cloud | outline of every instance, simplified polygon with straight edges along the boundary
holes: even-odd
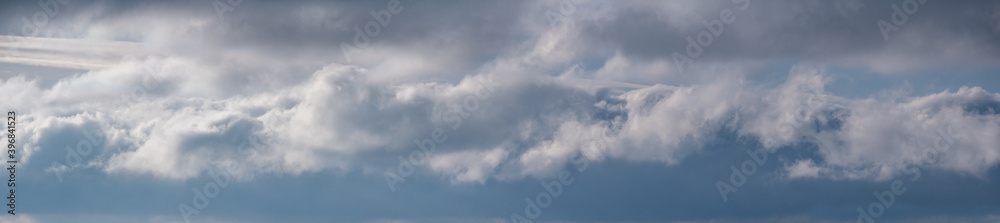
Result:
[[[20,214],[9,216],[5,216],[4,218],[0,218],[0,223],[33,223],[40,222],[30,215],[21,213],[20,213]]]
[[[80,114],[72,117],[85,118],[91,127],[61,127],[40,123],[53,117],[30,121],[37,131],[27,148],[48,150],[37,145],[54,137],[43,132],[82,131],[87,128],[99,128],[108,135],[108,141],[93,163],[108,173],[148,174],[169,179],[191,179],[225,163],[243,162],[249,175],[272,172],[297,174],[324,170],[384,169],[392,166],[383,152],[400,153],[414,147],[413,140],[425,137],[435,128],[449,129],[448,140],[424,167],[456,182],[483,182],[491,177],[502,180],[552,176],[575,155],[592,160],[617,159],[673,165],[698,152],[721,131],[734,131],[744,136],[758,138],[764,147],[774,150],[802,143],[818,145],[820,157],[809,168],[822,168],[820,176],[841,179],[889,179],[917,161],[936,141],[918,140],[938,136],[937,130],[951,128],[955,135],[954,151],[942,156],[941,168],[980,176],[1000,159],[991,149],[1000,144],[989,135],[998,133],[997,111],[998,96],[975,86],[896,102],[888,99],[844,99],[822,93],[827,80],[822,69],[802,67],[792,69],[786,82],[773,90],[742,79],[718,79],[691,86],[631,86],[618,95],[559,77],[537,77],[513,74],[533,69],[529,66],[498,64],[454,83],[433,81],[396,83],[369,79],[370,73],[382,70],[349,65],[330,64],[297,85],[270,89],[268,94],[242,95],[239,89],[222,92],[181,73],[199,67],[180,68],[180,64],[204,66],[182,60],[154,58],[140,61],[127,61],[116,66],[64,79],[50,89],[38,90],[47,104],[78,105],[73,109],[36,108],[32,115],[55,114]],[[158,83],[139,99],[113,100],[116,95],[85,90],[94,85],[128,90],[115,75],[140,74],[156,66]],[[483,88],[481,80],[489,76],[502,83],[459,123],[446,118]],[[239,151],[239,144],[269,132],[277,132],[274,142],[260,148],[253,157]],[[145,90],[149,79],[135,78],[128,82]],[[599,139],[607,145],[593,147],[593,140]],[[102,100],[80,100],[75,98],[106,98]],[[266,122],[274,117],[287,122]]]
[[[814,178],[819,177],[819,172],[820,174],[821,169],[814,164],[812,160],[800,160],[795,162],[790,166],[786,166],[787,174],[789,178]]]
[[[61,196],[66,191],[98,191],[73,198],[91,201],[87,207],[38,202],[57,214],[37,220],[58,222],[80,216],[58,214],[114,207],[133,207],[156,214],[153,218],[106,215],[89,216],[96,221],[173,221],[174,213],[162,216],[160,203],[176,203],[172,198],[190,199],[190,185],[200,185],[212,172],[231,166],[234,181],[254,181],[252,187],[225,191],[243,196],[214,200],[212,209],[235,217],[204,215],[204,221],[276,219],[291,216],[306,222],[335,208],[334,222],[503,221],[493,213],[508,207],[493,201],[514,200],[520,208],[524,185],[537,186],[536,180],[549,180],[578,161],[590,161],[598,171],[573,176],[581,180],[545,215],[556,221],[728,221],[749,216],[767,221],[840,221],[839,209],[818,211],[817,200],[854,211],[842,189],[878,185],[919,168],[936,170],[927,177],[959,182],[956,198],[989,197],[985,189],[1000,161],[1000,102],[995,75],[998,52],[998,4],[989,1],[927,2],[885,40],[876,23],[892,16],[892,5],[903,1],[817,0],[793,1],[671,1],[403,1],[402,10],[348,61],[339,44],[350,43],[388,1],[246,1],[220,17],[210,1],[133,2],[129,1],[71,1],[35,36],[18,36],[22,17],[39,10],[37,4],[3,3],[0,14],[12,16],[0,27],[16,31],[0,37],[0,95],[8,96],[4,104],[18,111],[27,186]],[[777,165],[760,165],[761,174],[740,189],[740,197],[779,199],[778,205],[760,205],[760,199],[730,199],[731,211],[714,202],[715,171],[728,173],[730,155],[762,147]],[[393,171],[439,131],[445,137],[422,162],[412,164],[417,178],[406,183],[431,198],[409,197],[367,184],[382,184],[384,171]],[[716,28],[705,26],[727,9],[737,17],[681,72],[672,53],[686,53],[689,38]],[[905,207],[931,207],[930,219],[990,220],[996,217],[939,217],[934,214],[956,214],[938,206],[983,207],[966,213],[989,213],[992,202],[965,204],[915,191]],[[107,188],[125,188],[143,201],[120,201],[102,192]],[[645,208],[600,206],[624,201],[677,211],[667,212]],[[54,174],[61,181],[85,178],[95,184],[47,184]],[[253,199],[263,198],[292,202],[277,209]],[[568,197],[572,189],[602,196]],[[470,193],[478,196],[491,202],[469,203]],[[371,214],[376,207],[399,215]],[[279,211],[260,214],[254,208]],[[898,91],[886,86],[905,83]]]
[[[922,97],[914,97],[905,102],[878,102],[870,99],[853,102],[839,130],[823,131],[817,134],[816,139],[821,143],[820,152],[824,154],[825,162],[831,167],[837,167],[839,173],[848,178],[867,178],[886,179],[917,163],[925,162],[927,152],[942,151],[940,158],[932,161],[941,168],[982,177],[986,170],[996,165],[1000,159],[995,149],[1000,143],[994,136],[1000,134],[1000,120],[997,114],[996,106],[1000,99],[1000,94],[989,93],[978,87],[964,87],[952,92],[948,91]]]
[[[462,151],[439,155],[435,156],[429,160],[429,167],[433,170],[446,176],[450,177],[453,183],[477,182],[483,184],[488,177],[493,174],[495,168],[497,168],[501,162],[505,160],[508,152],[501,147],[490,150],[476,151]]]
[[[15,50],[3,51],[0,55],[0,62],[41,66],[89,70],[110,67],[126,57],[141,57],[154,54],[138,43],[119,41],[108,41],[62,38],[44,38],[34,37],[0,36],[4,41],[0,43],[0,47]]]

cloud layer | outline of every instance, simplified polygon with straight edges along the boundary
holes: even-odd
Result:
[[[534,179],[550,179],[580,160],[610,166],[625,163],[678,169],[720,154],[718,145],[732,140],[738,146],[724,151],[759,149],[780,155],[771,182],[885,182],[914,172],[916,167],[987,181],[1000,161],[1000,103],[996,62],[1000,57],[1000,4],[991,1],[925,2],[892,32],[880,31],[879,20],[894,22],[894,9],[908,1],[652,1],[398,1],[399,11],[390,13],[393,1],[355,2],[278,2],[245,0],[221,11],[212,1],[145,2],[111,1],[57,2],[58,13],[32,4],[3,3],[0,13],[14,16],[0,25],[8,33],[0,37],[0,94],[10,96],[4,105],[19,112],[23,130],[23,163],[49,176],[94,175],[193,183],[221,168],[237,165],[233,178],[241,183],[286,176],[307,178],[327,172],[349,179],[354,174],[381,179],[387,174],[408,176],[408,184],[423,185],[421,181],[443,182],[445,188],[489,188]],[[44,26],[32,20],[38,10],[48,19]],[[356,41],[360,34],[371,42],[363,47]],[[37,33],[21,33],[25,26],[37,28]],[[345,54],[344,43],[360,49]],[[380,31],[366,31],[371,23]]]

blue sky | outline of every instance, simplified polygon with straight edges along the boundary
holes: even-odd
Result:
[[[617,1],[585,0],[507,1],[270,1],[248,0],[180,1],[46,0],[0,2],[0,95],[7,96],[0,108],[17,112],[17,215],[3,215],[0,222],[349,222],[354,223],[463,222],[998,222],[1000,217],[1000,5],[996,1],[735,0]]]

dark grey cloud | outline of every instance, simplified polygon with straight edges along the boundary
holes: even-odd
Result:
[[[892,22],[893,6],[901,7],[906,1],[865,1],[844,0],[840,1],[752,1],[746,11],[740,11],[737,4],[726,1],[708,1],[694,15],[671,17],[669,7],[635,7],[629,3],[616,3],[616,17],[591,23],[583,23],[583,35],[588,45],[615,45],[628,55],[643,58],[670,58],[673,52],[683,53],[688,44],[686,37],[696,38],[701,31],[709,31],[701,22],[719,19],[718,12],[731,9],[736,19],[732,24],[725,25],[723,31],[705,50],[699,61],[730,61],[734,60],[769,61],[803,60],[808,61],[843,61],[849,65],[866,66],[863,60],[872,60],[876,63],[891,63],[882,57],[917,57],[898,65],[900,71],[925,66],[929,63],[934,66],[991,65],[998,55],[997,32],[992,28],[995,2],[987,1],[942,2],[930,1],[924,3],[895,31],[889,33],[889,40],[884,39],[878,25],[879,20]],[[943,49],[969,45],[968,51],[948,52]],[[656,4],[633,4],[647,6]]]

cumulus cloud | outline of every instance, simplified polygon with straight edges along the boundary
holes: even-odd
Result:
[[[544,177],[553,175],[574,156],[581,155],[592,160],[617,159],[675,164],[699,150],[702,143],[713,139],[714,133],[727,128],[758,139],[772,150],[808,142],[819,145],[820,158],[789,165],[790,177],[830,177],[838,179],[888,179],[923,158],[922,154],[942,142],[933,140],[941,129],[955,138],[951,151],[941,156],[939,167],[967,174],[980,174],[997,163],[997,112],[998,96],[975,86],[896,102],[869,98],[850,100],[823,94],[825,79],[821,69],[794,69],[785,83],[771,90],[746,81],[722,79],[696,86],[647,86],[615,95],[559,83],[559,78],[524,77],[496,79],[504,83],[469,116],[425,166],[455,183],[480,182],[490,179],[516,179],[528,176]],[[36,151],[51,150],[55,160],[61,160],[63,146],[42,143],[77,133],[101,129],[107,142],[96,146],[87,162],[70,168],[93,167],[112,173],[146,174],[171,179],[191,179],[223,163],[243,162],[250,175],[269,172],[290,173],[328,169],[348,170],[389,164],[368,164],[363,160],[379,160],[378,152],[402,153],[413,148],[412,140],[424,137],[434,128],[450,128],[456,123],[443,120],[451,107],[476,94],[480,76],[471,76],[458,83],[437,82],[393,83],[367,81],[365,68],[333,64],[315,72],[311,80],[268,94],[207,98],[188,98],[189,94],[215,95],[197,87],[185,89],[169,88],[186,77],[158,76],[164,91],[121,103],[112,97],[102,101],[73,100],[88,86],[115,86],[121,79],[103,78],[116,68],[80,75],[43,90],[16,78],[48,99],[47,104],[76,105],[63,108],[30,107],[31,139],[26,157],[31,161]],[[254,157],[238,150],[241,142],[267,131],[281,132]],[[119,65],[144,72],[131,62]],[[130,82],[143,88],[142,77]],[[287,122],[267,122],[272,116]],[[595,138],[607,144],[594,145]]]
[[[884,43],[874,23],[890,14],[888,5],[845,1],[766,2],[753,2],[744,14],[694,64],[703,68],[681,75],[669,54],[684,49],[684,38],[702,31],[701,22],[725,8],[741,7],[730,2],[580,2],[571,13],[572,24],[552,27],[543,12],[562,9],[559,1],[503,3],[457,2],[465,8],[496,8],[488,14],[459,10],[442,15],[418,10],[443,5],[439,3],[408,3],[372,45],[358,54],[353,64],[344,64],[336,44],[353,38],[353,27],[371,19],[350,13],[345,9],[385,7],[366,3],[259,3],[296,16],[265,20],[251,15],[265,9],[246,5],[219,22],[209,5],[161,5],[157,3],[76,8],[79,21],[53,20],[53,27],[83,27],[69,30],[72,40],[34,37],[19,39],[23,53],[5,57],[2,62],[86,69],[46,87],[26,76],[9,77],[0,86],[0,92],[20,96],[10,104],[26,111],[30,137],[25,158],[36,159],[36,153],[60,160],[65,146],[44,143],[97,128],[107,137],[84,166],[53,166],[52,171],[90,166],[111,173],[145,174],[167,179],[192,179],[224,163],[242,163],[246,175],[393,168],[395,154],[405,154],[415,147],[414,140],[426,137],[436,128],[448,130],[448,138],[422,167],[456,183],[552,176],[576,156],[597,161],[609,159],[676,164],[697,153],[721,131],[732,131],[760,142],[767,150],[793,149],[795,145],[817,145],[816,160],[800,160],[786,167],[790,177],[827,177],[839,179],[886,179],[900,173],[942,142],[933,139],[944,132],[952,149],[938,158],[939,168],[980,176],[1000,160],[997,106],[1000,96],[975,86],[897,101],[883,98],[844,99],[823,90],[832,81],[825,68],[804,65],[793,68],[776,83],[763,83],[749,73],[760,63],[801,56],[804,64],[827,60],[887,72],[904,71],[919,65],[948,66],[996,60],[996,41],[978,33],[955,39],[955,32],[935,32],[942,25],[931,21],[961,6],[924,7],[892,42]],[[94,47],[109,51],[98,60],[79,63],[64,58],[86,58]],[[482,26],[487,20],[529,12],[539,13]],[[481,95],[484,78],[498,82],[487,98]],[[172,13],[198,8],[180,23]],[[467,111],[470,96],[478,98],[474,111]],[[795,31],[805,27],[826,27],[830,30]],[[470,16],[473,20],[447,20],[448,16]],[[975,13],[969,19],[986,18],[995,14]],[[287,32],[301,38],[289,39],[276,35]],[[31,62],[25,57],[65,64]],[[954,23],[967,24],[963,18],[947,18]],[[241,144],[258,144],[249,152]],[[873,38],[853,38],[856,33]],[[916,57],[912,54],[944,56]]]
[[[453,183],[476,182],[481,184],[492,175],[498,166],[507,156],[507,152],[502,147],[489,150],[483,150],[481,151],[475,150],[454,152],[435,156],[429,161],[429,167],[433,170],[449,177]]]
[[[108,141],[96,147],[91,166],[112,173],[148,174],[169,179],[190,179],[224,163],[244,162],[250,174],[272,172],[297,174],[308,171],[388,168],[392,165],[364,162],[381,158],[378,152],[402,153],[414,147],[413,141],[427,135],[435,128],[449,129],[451,139],[439,146],[440,152],[431,156],[426,167],[457,183],[554,175],[573,157],[581,156],[591,160],[618,159],[676,164],[714,138],[717,131],[732,131],[758,139],[765,148],[776,150],[800,143],[819,145],[819,160],[800,161],[789,167],[790,177],[818,176],[842,179],[888,179],[923,158],[923,154],[943,142],[935,139],[944,131],[952,149],[940,158],[940,167],[962,173],[981,175],[1000,160],[995,134],[1000,133],[997,113],[1000,96],[973,86],[926,96],[913,97],[902,102],[874,98],[844,99],[822,93],[827,79],[820,68],[794,68],[785,83],[776,88],[767,88],[742,79],[720,79],[693,86],[650,85],[615,94],[560,81],[561,77],[501,76],[497,73],[525,68],[487,68],[482,74],[469,76],[458,83],[440,82],[413,82],[391,83],[366,79],[372,69],[333,63],[314,73],[310,80],[266,94],[214,94],[211,85],[176,87],[193,80],[164,68],[157,85],[138,99],[114,100],[81,101],[73,98],[101,95],[81,95],[89,85],[126,89],[113,75],[144,72],[140,60],[66,79],[49,89],[37,89],[47,104],[74,105],[72,109],[34,105],[28,123],[33,133],[27,157],[39,150],[59,150],[41,143],[63,136],[54,132],[84,132],[100,129]],[[483,78],[493,78],[501,84],[459,123],[445,118],[483,88]],[[250,154],[240,151],[239,144],[267,132],[276,132],[273,141]],[[129,82],[146,90],[142,77]],[[155,62],[170,64],[169,60],[151,60]]]
[[[942,168],[982,177],[986,170],[996,165],[1000,158],[997,149],[1000,142],[995,136],[999,134],[1000,122],[997,112],[996,106],[1000,99],[1000,94],[989,93],[978,87],[964,87],[953,92],[948,91],[922,97],[914,97],[905,102],[880,102],[870,99],[853,102],[839,129],[817,133],[816,139],[821,145],[820,149],[828,166],[836,169],[835,173],[842,177],[886,179],[917,163],[932,161]],[[941,152],[940,157],[929,156],[925,154]]]

